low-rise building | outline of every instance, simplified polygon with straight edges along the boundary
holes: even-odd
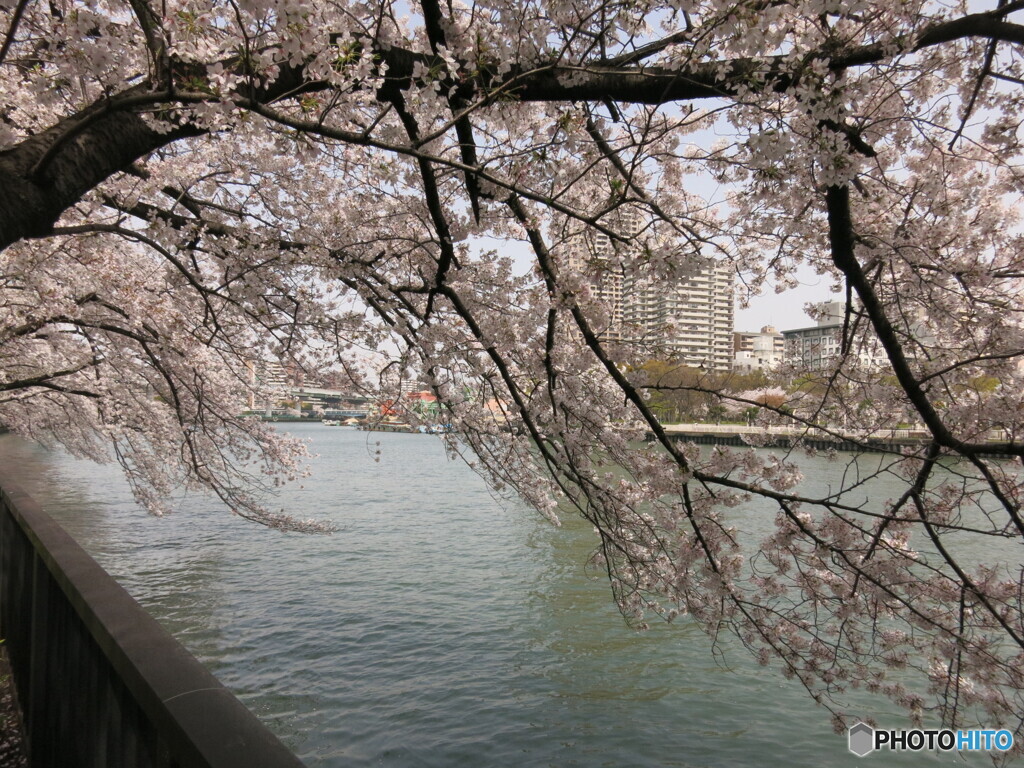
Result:
[[[810,371],[820,369],[832,364],[842,353],[842,339],[846,310],[846,303],[838,301],[820,305],[817,313],[819,318],[815,326],[783,331],[785,350],[785,362],[800,369]],[[863,367],[877,368],[883,366],[888,360],[871,330],[859,334],[852,342],[852,352]],[[865,327],[867,321],[862,319],[860,326]]]
[[[750,372],[756,370],[769,370],[784,361],[785,349],[785,340],[783,334],[772,325],[761,327],[760,332],[733,332],[733,348],[734,354],[733,369],[742,372]]]

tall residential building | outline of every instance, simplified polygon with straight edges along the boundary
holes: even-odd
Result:
[[[568,261],[570,267],[585,278],[589,286],[592,298],[596,299],[605,310],[608,316],[599,318],[599,325],[594,329],[600,339],[607,341],[621,341],[623,337],[623,294],[624,278],[620,259],[616,253],[623,245],[613,242],[606,234],[587,229],[570,250]],[[624,227],[627,233],[634,234],[638,228],[636,216],[629,216]]]
[[[626,280],[623,293],[623,312],[625,339],[650,345],[657,355],[685,364],[710,370],[730,370],[733,362],[733,336],[734,314],[733,275],[729,267],[718,265],[699,270],[695,274],[672,281]]]
[[[732,270],[724,266],[712,266],[697,270],[694,274],[669,281],[638,277],[622,267],[633,257],[632,246],[614,243],[605,234],[588,231],[570,252],[569,265],[588,280],[592,296],[600,302],[604,312],[597,316],[598,325],[595,329],[601,339],[634,345],[643,356],[663,358],[713,370],[730,370],[733,362],[733,334],[734,303]],[[640,217],[634,212],[623,211],[618,214],[617,222],[625,234],[636,234],[641,228]]]

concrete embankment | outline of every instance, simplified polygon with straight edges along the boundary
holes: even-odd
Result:
[[[786,426],[752,426],[736,424],[711,424],[689,423],[665,425],[665,431],[673,440],[704,445],[755,446],[788,448],[800,445],[822,450],[834,450],[860,452],[900,452],[907,448],[916,449],[928,444],[930,436],[926,431],[919,429],[900,429],[865,431],[857,431],[805,428]],[[1002,435],[989,435],[993,441],[1007,439]]]

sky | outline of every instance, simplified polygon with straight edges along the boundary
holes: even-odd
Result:
[[[763,326],[772,325],[780,331],[812,326],[816,323],[806,314],[805,307],[808,303],[817,303],[842,299],[842,295],[830,293],[831,277],[816,275],[810,268],[797,272],[800,283],[798,287],[778,295],[769,289],[767,294],[754,298],[747,309],[736,308],[734,330],[746,332],[757,331]]]

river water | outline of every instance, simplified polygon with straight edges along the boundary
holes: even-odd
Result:
[[[814,706],[799,686],[725,645],[717,658],[706,635],[683,620],[638,634],[627,627],[612,603],[607,583],[584,573],[593,533],[581,522],[555,528],[516,501],[495,498],[464,464],[447,460],[438,439],[424,435],[369,433],[312,424],[287,427],[314,444],[314,476],[282,498],[282,506],[300,516],[334,520],[341,529],[330,537],[283,534],[232,518],[217,502],[199,494],[182,494],[172,515],[155,519],[136,508],[116,467],[91,465],[8,437],[0,438],[0,459],[82,545],[312,768],[438,766],[624,766],[819,766],[964,764],[960,756],[886,755],[857,760],[831,728],[828,711]],[[889,728],[906,724],[880,699],[869,711]],[[823,466],[812,473],[822,483],[838,469]],[[968,764],[990,764],[978,754]]]

